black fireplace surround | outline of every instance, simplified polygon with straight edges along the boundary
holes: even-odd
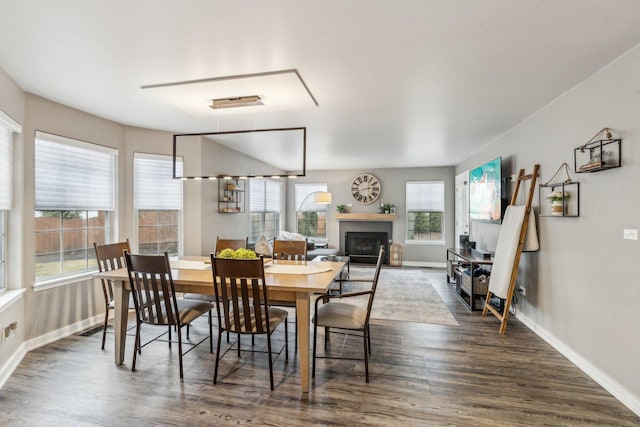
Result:
[[[388,263],[388,249],[389,241],[387,232],[345,232],[345,255],[349,256],[351,262],[358,263],[376,264],[378,254],[381,245],[385,245],[385,253],[384,264]]]

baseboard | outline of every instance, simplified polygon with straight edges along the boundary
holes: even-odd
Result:
[[[27,353],[25,343],[23,343],[11,356],[7,361],[0,369],[0,389],[1,389]]]
[[[58,340],[101,324],[104,320],[103,314],[92,317],[32,339],[24,342],[19,347],[11,356],[4,365],[0,367],[0,387],[1,389],[27,353],[28,352]]]
[[[640,416],[640,398],[632,393],[617,381],[606,374],[582,357],[552,334],[540,327],[519,311],[515,317],[530,329],[567,358],[585,373],[610,393],[618,400],[637,415]]]
[[[48,333],[32,339],[25,342],[27,351],[31,351],[35,349],[69,336],[101,324],[104,322],[104,315],[98,315],[87,319],[85,319],[57,330]]]
[[[409,267],[418,267],[439,268],[446,268],[446,263],[433,262],[419,261],[403,261],[402,266]]]

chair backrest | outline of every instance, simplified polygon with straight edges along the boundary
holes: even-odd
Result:
[[[307,244],[306,240],[281,240],[275,239],[273,246],[273,259],[278,260],[290,260],[305,261],[307,258]]]
[[[248,237],[241,239],[222,239],[218,236],[216,240],[215,251],[216,256],[221,250],[228,248],[235,250],[242,248],[248,248]]]
[[[168,254],[160,255],[135,255],[124,252],[128,272],[138,321],[158,325],[180,325],[174,286],[171,271]]]
[[[98,266],[100,272],[109,271],[125,267],[126,266],[123,253],[125,251],[131,251],[128,238],[126,241],[108,244],[99,245],[94,242],[94,249]],[[106,279],[101,279],[105,300],[108,305],[113,300],[114,296],[112,282]]]
[[[219,325],[224,325],[225,330],[238,333],[267,333],[269,329],[269,318],[267,294],[265,283],[263,258],[253,259],[241,259],[219,258],[211,254],[212,270],[213,276]]]
[[[368,303],[367,307],[367,311],[366,324],[368,324],[374,298],[381,269],[382,264],[384,259],[385,249],[384,245],[381,245],[380,248],[375,270],[375,271]]]

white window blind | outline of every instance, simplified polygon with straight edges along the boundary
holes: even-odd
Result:
[[[134,209],[144,210],[182,209],[183,203],[183,189],[182,180],[173,178],[173,161],[172,156],[156,155],[150,154],[134,153]],[[183,163],[180,161],[176,161],[176,176],[182,176]]]
[[[250,212],[279,212],[281,204],[281,183],[267,179],[250,179]]]
[[[21,125],[4,112],[0,111],[0,210],[10,210],[12,206],[12,178],[13,174],[12,165],[12,132],[21,133],[22,129]]]
[[[300,211],[302,206],[302,211],[327,211],[328,205],[324,204],[314,204],[314,197],[312,196],[305,200],[306,197],[316,192],[326,192],[328,187],[326,183],[304,183],[304,184],[295,184],[295,196],[296,212]]]
[[[11,139],[11,130],[0,122],[0,210],[10,210],[12,203],[12,162]]]
[[[117,150],[60,136],[36,132],[35,149],[35,200],[36,210],[94,210],[111,211],[115,210],[115,173]]]
[[[415,181],[406,183],[406,208],[408,212],[422,211],[425,212],[444,212],[445,204],[444,181]]]

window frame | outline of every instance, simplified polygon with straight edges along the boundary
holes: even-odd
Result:
[[[59,252],[51,252],[51,254],[58,253],[60,263],[65,263],[64,254],[72,250],[65,250],[63,212],[84,212],[84,226],[74,229],[84,234],[84,247],[75,249],[86,254],[84,260],[86,268],[44,276],[37,276],[38,252],[34,247],[34,289],[41,290],[73,283],[91,276],[96,270],[93,243],[89,241],[92,235],[91,231],[97,229],[104,229],[104,242],[97,243],[113,243],[117,230],[117,206],[118,150],[110,147],[62,136],[36,131],[36,139],[35,144],[37,153],[39,140],[45,143],[53,143],[68,146],[70,150],[79,149],[108,155],[104,160],[104,165],[109,164],[108,169],[111,174],[108,178],[111,194],[104,197],[105,202],[108,198],[111,203],[104,204],[101,209],[94,206],[79,206],[73,209],[62,206],[69,201],[61,201],[59,206],[47,206],[51,202],[45,199],[44,205],[38,206],[37,191],[36,192],[36,202],[34,206],[34,222],[39,213],[55,211],[61,212],[60,221],[60,228],[52,228],[45,232],[60,232]],[[92,212],[104,213],[104,225],[97,227],[91,224]],[[34,174],[38,175],[37,155],[34,164]],[[36,228],[34,232],[34,236],[43,231]],[[87,162],[94,159],[86,158]]]
[[[10,211],[12,207],[13,179],[14,170],[13,165],[13,142],[14,134],[22,133],[22,126],[5,112],[0,110],[0,132],[4,132],[6,139],[2,138],[7,144],[4,151],[7,155],[6,159],[0,159],[0,163],[4,172],[1,180],[8,186],[4,187],[3,186],[0,205],[0,295],[6,293],[8,288],[8,266],[6,258],[8,247],[8,219]]]
[[[184,247],[184,229],[183,225],[184,209],[184,191],[183,180],[174,178],[174,166],[178,167],[178,175],[182,174],[182,169],[177,165],[182,165],[182,158],[178,157],[174,160],[173,155],[167,155],[151,153],[134,152],[133,169],[134,182],[133,195],[133,211],[135,235],[134,244],[136,250],[140,252],[140,211],[156,212],[159,216],[164,211],[177,211],[177,243],[177,253],[168,253],[172,256],[182,256]],[[167,169],[170,173],[168,176],[172,183],[176,182],[180,185],[178,201],[179,199],[180,208],[175,210],[175,206],[163,206],[149,207],[145,209],[140,209],[137,205],[138,199],[136,193],[136,159],[147,160],[154,160],[168,163]],[[144,251],[145,254],[163,254],[165,251],[158,251],[152,252]],[[164,225],[159,223],[154,226],[158,230]],[[165,183],[169,183],[168,179]]]
[[[446,214],[446,184],[444,180],[416,180],[414,181],[406,181],[405,186],[405,244],[430,245],[442,245],[446,243],[445,232],[446,226],[445,222]],[[414,212],[423,212],[429,214],[440,214],[441,218],[440,223],[440,238],[436,239],[420,239],[410,238],[410,233],[412,233],[414,228],[410,226]],[[413,185],[422,185],[429,186],[438,186],[441,191],[436,201],[432,198],[428,201],[410,200],[409,188]],[[442,210],[434,209],[417,210],[413,207],[417,204],[434,205],[440,205]],[[434,233],[433,230],[428,233]]]
[[[275,179],[265,178],[252,178],[249,183],[249,214],[248,218],[249,224],[249,243],[255,243],[264,234],[268,239],[272,240],[278,237],[282,229],[283,221],[283,213],[282,202],[284,193],[283,188],[283,182]],[[279,192],[278,199],[278,210],[269,210],[269,201],[273,196],[268,193],[269,188],[268,183],[276,184]],[[262,183],[264,192],[261,200],[263,200],[262,209],[258,210],[254,210],[256,194],[254,194],[255,188],[253,184]],[[265,234],[266,223],[273,223],[273,236]],[[257,231],[252,227],[257,223],[261,224],[261,229]],[[260,221],[254,221],[254,215],[260,215]],[[276,217],[272,219],[267,219],[268,214]]]
[[[308,183],[296,183],[294,186],[294,204],[295,210],[294,215],[294,219],[296,227],[296,232],[303,235],[316,242],[326,242],[328,238],[328,205],[323,205],[315,204],[309,196],[316,192],[328,192],[328,184],[325,182],[310,182]],[[302,213],[304,207],[310,205],[316,207],[316,210],[305,210],[304,212],[316,212],[316,221],[320,222],[320,212],[324,212],[324,221],[325,225],[324,230],[325,231],[324,235],[319,235],[311,236],[304,233],[300,228],[300,221],[297,214]],[[299,190],[304,187],[308,187],[309,191]],[[316,234],[319,229],[316,223]],[[298,200],[299,194],[300,196],[300,200]]]

